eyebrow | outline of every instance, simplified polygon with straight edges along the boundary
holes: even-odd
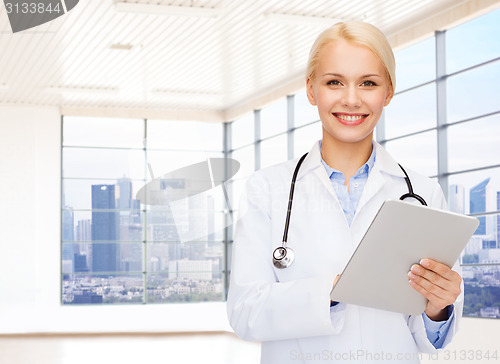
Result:
[[[336,73],[326,73],[322,75],[325,76],[331,76],[343,78],[344,76],[340,74]],[[361,78],[380,77],[383,77],[378,74],[367,74],[360,77]]]

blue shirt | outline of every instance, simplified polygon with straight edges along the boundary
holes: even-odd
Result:
[[[321,161],[326,170],[348,223],[351,226],[363,190],[376,159],[376,149],[373,145],[371,155],[366,163],[358,169],[354,176],[352,176],[349,182],[349,189],[345,184],[345,175],[340,171],[328,166],[322,157]],[[438,349],[442,347],[448,332],[450,324],[454,315],[453,305],[448,307],[448,321],[431,321],[424,312],[422,315],[426,331],[427,337],[434,347]]]
[[[345,175],[340,171],[328,166],[322,157],[322,163],[326,170],[331,182],[349,225],[350,227],[354,216],[363,190],[367,180],[368,176],[374,165],[376,152],[375,153],[375,148],[374,146],[372,152],[367,162],[357,170],[354,176],[352,176],[349,182],[349,189],[345,184]]]

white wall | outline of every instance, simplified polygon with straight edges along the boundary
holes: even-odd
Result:
[[[165,332],[188,331],[207,331],[230,330],[226,316],[224,303],[115,306],[61,306],[60,301],[60,212],[61,115],[57,107],[10,106],[0,105],[0,189],[1,193],[0,202],[0,333],[53,332],[111,332],[160,331]]]

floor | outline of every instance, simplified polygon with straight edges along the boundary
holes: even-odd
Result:
[[[258,364],[260,355],[260,345],[256,343],[244,342],[231,333],[211,333],[209,334],[163,335],[159,334],[107,335],[94,335],[18,336],[0,337],[0,364],[133,364],[141,363],[170,364],[193,363],[216,364]]]

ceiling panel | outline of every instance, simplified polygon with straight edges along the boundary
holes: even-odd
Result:
[[[428,17],[467,2],[458,0],[341,0],[335,1],[273,0],[82,0],[71,12],[53,21],[23,32],[12,34],[5,8],[0,4],[0,103],[47,105],[82,109],[86,108],[152,110],[168,110],[209,112],[223,112],[235,106],[303,78],[309,49],[319,32],[337,19],[368,21],[378,26],[389,36]],[[182,15],[133,13],[117,11],[115,2],[159,6],[170,11],[179,6],[184,10],[215,9],[217,17]]]

